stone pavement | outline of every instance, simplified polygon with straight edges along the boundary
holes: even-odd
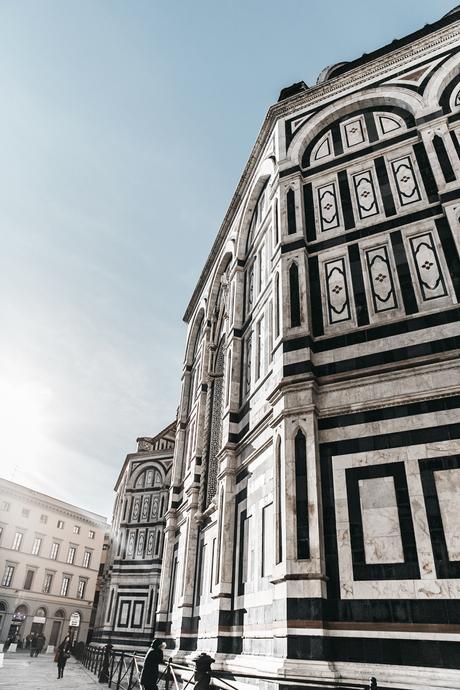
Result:
[[[8,690],[16,688],[23,690],[49,690],[55,688],[59,690],[82,690],[105,687],[98,683],[96,677],[88,672],[79,662],[72,658],[68,660],[64,672],[64,678],[57,680],[57,665],[53,662],[54,655],[50,654],[32,658],[26,652],[18,652],[0,655],[0,690]]]

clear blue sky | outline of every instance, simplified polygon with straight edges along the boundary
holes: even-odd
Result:
[[[302,79],[312,86],[323,66],[362,55],[439,18],[455,5],[447,1],[292,0],[288,3],[260,0],[219,1],[65,0],[1,0],[0,5],[0,402],[2,475],[106,515],[111,514],[113,486],[126,453],[134,450],[137,435],[153,435],[176,415],[185,332],[181,318],[269,105],[276,101],[281,88]]]

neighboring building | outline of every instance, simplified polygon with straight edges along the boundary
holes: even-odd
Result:
[[[165,518],[168,500],[173,456],[176,421],[152,438],[137,438],[138,452],[127,455],[115,487],[116,497],[113,515],[111,539],[103,579],[93,641],[99,643],[110,641],[116,647],[139,650],[148,647],[153,637],[163,549]]]
[[[279,102],[270,109],[185,314],[188,329],[157,619],[158,634],[167,637],[177,659],[206,650],[226,669],[264,675],[270,670],[293,677],[365,679],[372,675],[395,687],[460,687],[460,579],[459,338],[460,92],[459,13],[457,9],[438,22],[349,63],[341,63],[323,71],[316,86],[309,88],[302,82],[282,91]]]
[[[0,478],[0,642],[16,638],[24,638],[32,631],[43,632],[48,645],[57,645],[68,632],[74,641],[86,641],[104,537],[108,527],[106,518],[10,481]]]
[[[93,641],[93,635],[97,617],[97,613],[100,600],[101,592],[105,584],[105,579],[104,574],[105,574],[108,552],[110,545],[110,536],[108,532],[104,536],[104,541],[101,554],[96,582],[95,592],[91,612],[87,641],[89,643]]]

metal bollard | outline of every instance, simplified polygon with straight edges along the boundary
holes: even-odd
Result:
[[[209,690],[211,675],[211,665],[215,660],[205,653],[202,653],[193,660],[195,663],[195,669],[194,678],[195,684],[194,686],[195,690]]]

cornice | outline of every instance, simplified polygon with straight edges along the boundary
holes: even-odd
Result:
[[[57,513],[106,531],[109,526],[107,519],[103,516],[97,516],[89,511],[84,510],[61,501],[45,495],[28,488],[20,485],[15,485],[11,486],[8,480],[0,479],[0,490],[4,493],[14,497],[20,501],[39,506],[43,509]]]
[[[226,239],[227,235],[236,216],[240,203],[244,197],[276,122],[280,119],[294,113],[301,115],[303,109],[312,108],[322,102],[328,102],[362,87],[371,80],[380,80],[409,63],[413,63],[420,54],[427,55],[451,43],[458,45],[458,39],[460,35],[458,15],[454,14],[450,19],[444,18],[434,24],[432,32],[403,46],[399,44],[392,52],[390,43],[388,52],[364,64],[360,64],[345,73],[273,105],[268,110],[257,138],[205,264],[183,317],[184,322],[189,322],[214,262]]]

